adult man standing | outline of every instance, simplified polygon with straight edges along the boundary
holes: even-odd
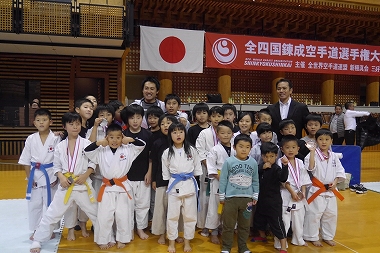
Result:
[[[146,112],[148,108],[154,105],[159,106],[164,112],[166,111],[164,102],[157,99],[157,96],[159,92],[160,87],[160,83],[159,80],[154,77],[150,76],[143,80],[142,84],[142,88],[143,98],[141,99],[136,100],[132,103],[130,104],[136,104],[141,105],[144,109],[145,113]],[[144,116],[143,121],[141,126],[146,129],[148,129],[148,125],[145,117]]]
[[[335,112],[331,117],[329,128],[330,130],[333,134],[333,145],[342,145],[344,140],[345,129],[344,124],[344,116],[343,109],[341,104],[336,104],[335,107]]]
[[[279,141],[281,140],[282,136],[279,131],[279,122],[285,118],[292,119],[295,123],[297,132],[296,136],[299,140],[302,136],[302,131],[305,123],[304,120],[306,116],[310,114],[307,105],[296,101],[291,99],[292,89],[293,86],[290,80],[286,79],[281,79],[277,81],[276,86],[277,93],[280,101],[276,103],[267,107],[270,112],[272,116],[272,128],[274,132],[276,132]]]
[[[355,143],[356,122],[356,117],[368,116],[371,114],[367,111],[354,111],[354,104],[351,102],[347,102],[346,101],[345,106],[346,111],[344,117],[345,132],[344,136],[346,145],[354,145]]]

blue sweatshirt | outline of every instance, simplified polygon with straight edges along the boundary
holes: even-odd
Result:
[[[234,156],[226,159],[223,165],[221,172],[220,178],[219,195],[220,201],[224,201],[225,198],[236,197],[246,197],[251,198],[257,200],[258,198],[259,189],[258,166],[256,161],[251,157],[243,161]]]

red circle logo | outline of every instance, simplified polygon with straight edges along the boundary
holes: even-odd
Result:
[[[159,48],[159,52],[163,60],[167,62],[172,64],[180,62],[184,57],[186,52],[185,46],[183,42],[178,38],[173,36],[172,36],[165,38],[160,44]]]

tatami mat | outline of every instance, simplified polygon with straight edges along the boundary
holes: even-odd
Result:
[[[27,206],[27,200],[23,199],[12,199],[8,200],[0,200],[0,222],[1,226],[0,235],[0,253],[18,253],[29,252],[31,242],[29,238],[33,231],[29,231],[28,221]],[[55,234],[55,238],[43,244],[43,249],[42,247],[41,253],[52,253],[57,252],[58,246],[61,238],[62,230],[62,222],[61,227]]]
[[[365,182],[367,183],[362,183],[364,186],[365,187],[369,190],[379,193],[380,193],[380,182]]]

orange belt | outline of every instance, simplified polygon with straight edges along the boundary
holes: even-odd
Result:
[[[316,191],[307,201],[309,205],[318,195],[319,195],[324,192],[328,191],[328,186],[323,184],[322,182],[315,177],[312,177],[311,179],[313,187],[314,186],[319,187],[318,191]],[[335,188],[332,191],[336,197],[340,199],[341,201],[344,200],[343,194],[342,196]]]
[[[123,182],[127,180],[127,175],[123,176],[125,177],[119,178],[114,178],[110,180],[105,178],[102,179],[102,182],[105,184],[102,184],[99,190],[99,194],[98,195],[97,201],[100,202],[102,201],[102,197],[104,193],[106,186],[111,186],[116,185],[122,187],[128,195],[128,196],[131,200],[132,198],[128,192],[123,184]]]

